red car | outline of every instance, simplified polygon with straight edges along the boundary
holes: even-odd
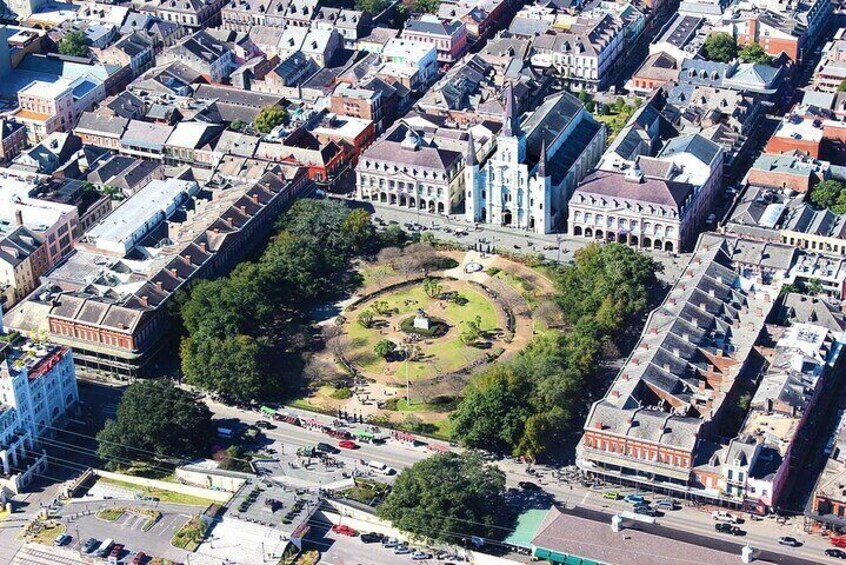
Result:
[[[354,529],[344,525],[335,525],[331,528],[333,532],[343,535],[354,537],[358,534]]]
[[[143,565],[146,561],[146,554],[143,552],[138,552],[134,557],[131,562],[130,565]]]
[[[339,447],[346,449],[356,449],[359,447],[354,441],[348,440],[343,440],[338,443]]]

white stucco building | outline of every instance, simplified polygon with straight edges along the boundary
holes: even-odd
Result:
[[[599,160],[605,145],[605,129],[584,108],[580,101],[566,92],[549,97],[521,124],[517,113],[510,84],[506,90],[506,109],[503,128],[496,141],[496,150],[486,162],[479,164],[472,142],[465,158],[465,219],[470,222],[487,223],[542,233],[553,233],[565,216],[567,203],[576,185]]]

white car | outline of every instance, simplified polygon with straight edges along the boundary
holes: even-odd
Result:
[[[416,551],[412,554],[411,558],[414,560],[428,560],[432,558],[432,554],[429,553],[424,551]]]
[[[724,511],[713,511],[712,514],[713,519],[719,521],[734,524],[738,523],[739,519],[735,516],[728,512]]]

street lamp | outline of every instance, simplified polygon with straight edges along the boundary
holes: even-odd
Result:
[[[561,244],[561,235],[557,233],[556,237],[557,251],[557,257],[556,262],[560,264]]]

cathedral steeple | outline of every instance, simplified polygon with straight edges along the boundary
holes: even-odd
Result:
[[[469,136],[465,158],[465,165],[469,167],[478,165],[473,135],[471,131],[468,132]]]
[[[545,138],[542,143],[541,151],[540,152],[538,169],[537,173],[538,177],[543,178],[547,176],[546,174],[547,154],[546,147],[546,143]]]
[[[512,84],[509,82],[506,88],[505,97],[505,115],[504,120],[503,135],[511,137],[517,137],[521,135],[519,118],[517,115]]]

